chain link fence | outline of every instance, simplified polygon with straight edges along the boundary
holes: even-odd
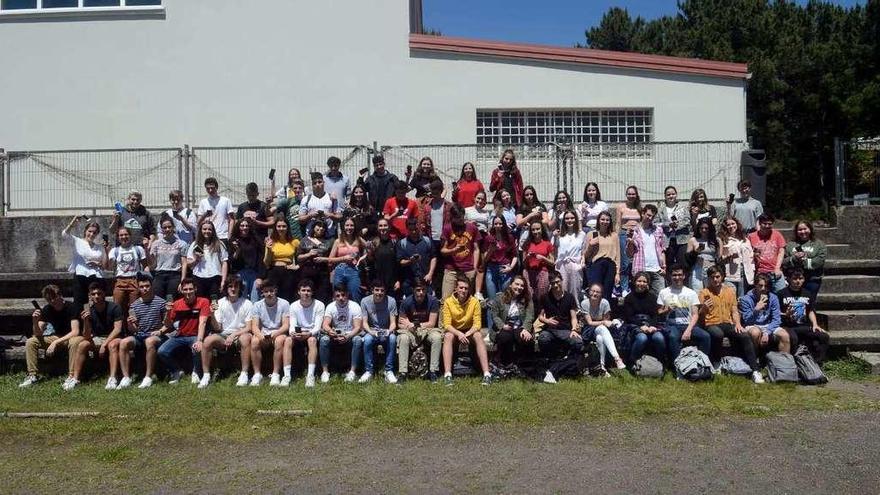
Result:
[[[880,202],[880,138],[873,139],[835,140],[835,175],[837,204],[867,204]]]

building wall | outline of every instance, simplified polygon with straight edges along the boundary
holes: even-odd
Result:
[[[744,81],[580,66],[416,54],[411,57],[408,42],[409,23],[406,0],[323,0],[319,2],[300,0],[165,0],[165,18],[103,18],[0,20],[0,89],[0,146],[10,150],[200,145],[325,144],[372,144],[475,143],[475,113],[477,108],[562,108],[653,107],[656,141],[745,140]]]

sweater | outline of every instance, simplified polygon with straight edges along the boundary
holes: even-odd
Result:
[[[450,326],[462,332],[466,332],[472,329],[479,329],[481,325],[482,316],[480,304],[475,297],[470,296],[464,304],[461,304],[453,294],[443,301],[441,320],[444,332]]]
[[[738,304],[743,326],[758,326],[764,334],[771,334],[781,325],[781,312],[778,298],[775,294],[769,293],[767,306],[761,310],[756,310],[755,307],[757,305],[759,297],[755,290],[751,290],[739,299]]]

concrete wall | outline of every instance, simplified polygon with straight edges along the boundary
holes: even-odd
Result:
[[[559,64],[528,63],[446,56],[411,56],[408,44],[409,23],[406,0],[326,0],[319,2],[300,0],[165,0],[165,17],[79,18],[0,20],[0,89],[0,109],[0,146],[9,150],[200,145],[325,144],[475,143],[475,113],[480,108],[573,108],[653,107],[656,141],[745,140],[745,94],[744,81]]]
[[[863,259],[880,259],[880,206],[841,206],[833,209],[834,221],[839,230],[845,233],[844,241],[851,244],[853,254]]]
[[[0,218],[0,273],[8,273],[21,272],[25,273],[40,272],[66,271],[70,263],[72,250],[69,244],[63,242],[61,232],[70,220],[70,216],[44,216],[40,217]],[[112,219],[111,217],[95,217],[101,226],[103,233],[107,233],[107,227]],[[81,228],[75,235],[82,236]]]

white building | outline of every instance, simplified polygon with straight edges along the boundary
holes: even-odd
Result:
[[[592,180],[626,181],[631,177],[618,175],[621,159],[655,163],[666,151],[649,146],[646,151],[596,151],[598,145],[690,141],[723,141],[740,144],[731,147],[676,149],[669,162],[709,163],[702,173],[681,175],[682,186],[704,184],[716,170],[724,170],[726,184],[709,195],[720,199],[738,175],[738,153],[746,139],[746,99],[747,67],[743,64],[428,36],[411,32],[421,29],[419,0],[262,0],[256,3],[237,0],[0,0],[0,109],[0,146],[8,150],[29,150],[260,145],[360,145],[493,144],[503,145],[554,141],[593,144],[576,151],[576,160],[610,159]],[[497,161],[496,151],[470,152],[461,155],[489,166]],[[457,153],[436,164],[452,176],[462,164]],[[583,186],[582,168],[573,167],[569,179],[578,197]],[[631,179],[653,181],[652,171],[640,166]],[[400,166],[425,150],[416,148],[403,153]],[[621,197],[622,187],[605,195]],[[321,162],[300,165],[315,169]]]

